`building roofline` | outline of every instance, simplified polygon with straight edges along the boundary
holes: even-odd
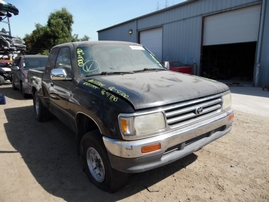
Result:
[[[131,19],[118,24],[116,24],[112,26],[99,30],[96,32],[101,32],[112,28],[115,27],[131,22],[137,20],[150,16],[160,13],[170,10],[171,10],[178,7],[185,6],[187,4],[193,3],[194,2],[199,0],[187,0],[181,3],[177,4],[176,4],[172,6],[167,7],[160,10],[155,11],[148,14],[143,15],[136,18]]]

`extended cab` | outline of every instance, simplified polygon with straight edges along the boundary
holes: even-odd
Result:
[[[83,162],[83,168],[90,181],[98,187],[106,191],[112,192],[116,191],[125,185],[127,181],[128,173],[138,173],[166,165],[194,152],[231,131],[234,113],[231,107],[231,94],[229,88],[224,84],[200,77],[169,71],[162,66],[152,53],[139,44],[126,42],[99,42],[77,42],[61,44],[52,48],[44,72],[30,69],[28,74],[34,97],[34,106],[36,119],[40,121],[48,119],[51,113],[57,117],[76,133],[76,142],[78,150]]]

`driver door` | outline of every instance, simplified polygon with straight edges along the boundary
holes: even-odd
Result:
[[[67,79],[65,80],[54,81],[50,80],[49,93],[51,108],[52,113],[69,126],[73,126],[72,116],[70,112],[70,104],[69,102],[73,86],[74,85],[73,80],[73,72],[71,60],[71,55],[70,48],[68,47],[62,47],[59,51],[56,60],[54,68],[59,68],[64,69],[67,75]]]

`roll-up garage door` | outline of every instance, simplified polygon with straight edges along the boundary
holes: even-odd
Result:
[[[209,45],[226,44],[234,43],[251,42],[257,41],[258,36],[259,24],[259,20],[261,5],[258,5],[245,8],[227,12],[220,14],[214,15],[207,17],[206,16],[204,20],[204,24],[203,45],[205,46]]]
[[[144,45],[146,47],[160,60],[162,60],[162,28],[156,28],[154,29],[147,30],[145,31],[141,31],[140,34],[140,44]]]

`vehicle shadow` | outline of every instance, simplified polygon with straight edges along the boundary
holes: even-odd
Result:
[[[19,91],[21,90],[14,90],[12,89],[12,85],[10,84],[4,84],[6,85],[2,85],[0,88],[0,93],[4,95],[7,98],[18,100],[32,99],[32,96],[29,95],[27,98],[23,98],[23,96],[21,92]]]
[[[3,125],[8,139],[10,143],[21,155],[25,163],[36,180],[42,187],[45,190],[52,195],[64,199],[64,201],[93,201],[117,201],[133,195],[145,189],[150,192],[156,191],[148,188],[160,181],[161,181],[179,171],[195,161],[197,157],[194,153],[178,161],[166,166],[146,172],[137,174],[130,175],[128,185],[114,194],[110,194],[102,191],[89,182],[82,170],[80,160],[76,153],[75,142],[75,134],[56,118],[46,122],[40,123],[35,120],[33,115],[31,106],[5,109],[4,110],[8,122]]]

